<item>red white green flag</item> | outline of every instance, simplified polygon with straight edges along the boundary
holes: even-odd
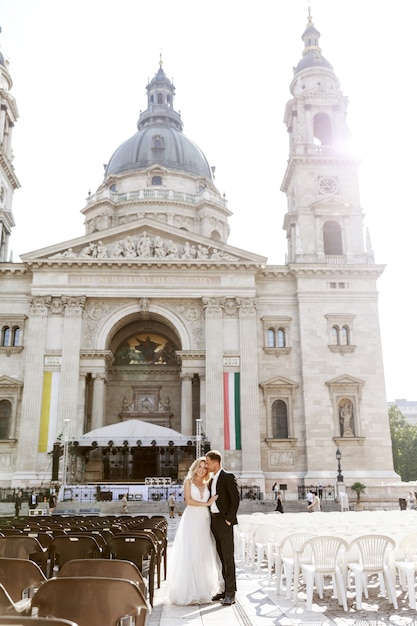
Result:
[[[235,372],[233,373],[223,373],[224,404],[224,450],[241,450],[241,432],[240,409],[240,373]]]

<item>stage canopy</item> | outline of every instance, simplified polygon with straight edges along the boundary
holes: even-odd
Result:
[[[193,445],[196,437],[183,435],[177,431],[147,422],[133,419],[105,426],[91,431],[83,435],[77,439],[79,446],[90,447],[107,447],[112,440],[114,446],[121,446],[126,445],[131,446],[149,446],[153,445],[160,446],[188,446],[190,441]]]

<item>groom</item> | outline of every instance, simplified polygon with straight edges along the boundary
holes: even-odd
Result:
[[[233,527],[237,522],[237,512],[239,504],[239,494],[236,480],[234,475],[222,469],[222,454],[216,450],[211,450],[206,455],[206,468],[213,476],[209,486],[211,495],[217,494],[217,500],[210,506],[211,522],[211,528],[216,544],[217,551],[222,565],[222,571],[225,587],[224,592],[212,597],[213,601],[220,600],[222,605],[230,605],[235,603],[236,581],[234,554],[234,540]]]

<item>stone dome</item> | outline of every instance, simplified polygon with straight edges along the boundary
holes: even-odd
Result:
[[[153,165],[159,165],[164,168],[181,171],[211,179],[213,174],[206,158],[200,149],[179,130],[160,124],[156,124],[145,127],[127,140],[114,152],[106,168],[106,176],[112,174],[118,174],[145,169]]]
[[[143,170],[153,165],[158,165],[165,168],[204,177],[212,180],[212,171],[202,151],[182,133],[183,124],[179,112],[175,111],[174,106],[175,87],[163,71],[161,60],[159,70],[147,86],[148,108],[141,113],[137,124],[138,132],[126,141],[115,151],[107,165],[105,175],[122,174],[131,171]]]
[[[333,71],[333,66],[323,56],[320,47],[319,47],[320,33],[313,24],[310,12],[309,10],[308,24],[302,36],[305,46],[303,53],[303,57],[294,69],[294,75],[295,75],[304,70],[315,67],[322,67]]]

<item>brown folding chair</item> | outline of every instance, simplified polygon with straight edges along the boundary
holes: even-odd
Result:
[[[40,618],[29,616],[14,616],[0,616],[0,625],[3,626],[78,626],[76,623],[65,619],[44,618]]]
[[[144,520],[136,524],[131,530],[132,532],[141,531],[151,531],[155,535],[157,540],[159,544],[159,551],[160,555],[159,564],[163,559],[164,567],[164,580],[166,580],[167,568],[167,558],[168,544],[167,531],[159,521],[152,523],[153,519],[149,520]],[[160,587],[160,574],[159,572],[158,587]]]
[[[130,580],[138,584],[145,598],[147,593],[146,585],[144,581],[143,577],[138,568],[134,563],[126,560],[112,559],[76,559],[66,562],[58,572],[58,577],[80,577],[87,576],[111,578],[118,578]]]
[[[151,540],[154,545],[155,551],[155,563],[157,575],[157,585],[160,589],[161,575],[161,565],[164,555],[165,550],[163,541],[159,540],[159,539],[153,529],[148,528],[146,529],[137,529],[125,532],[120,534],[120,536],[137,536],[147,538]]]
[[[6,590],[14,603],[24,598],[31,598],[37,588],[41,586],[46,579],[45,575],[38,565],[32,561],[27,559],[13,558],[0,558],[0,582]]]
[[[31,530],[23,533],[27,536],[36,538],[44,549],[48,550],[51,542],[54,537],[52,533],[53,532],[48,532],[35,530]]]
[[[46,574],[47,568],[47,559],[48,555],[47,550],[43,548],[39,541],[33,537],[28,537],[23,534],[21,535],[13,535],[5,537],[0,537],[0,557],[9,558],[18,558],[31,560],[41,567],[42,571]]]
[[[104,558],[125,560],[133,562],[138,568],[144,578],[148,578],[149,602],[153,608],[153,603],[155,579],[154,574],[155,574],[156,550],[154,543],[149,537],[145,537],[132,535],[116,535],[109,540],[103,550],[102,557]]]
[[[46,581],[35,594],[32,600],[32,611],[36,610],[39,617],[54,617],[72,620],[80,626],[113,626],[118,623],[124,618],[137,626],[144,626],[148,610],[146,602],[138,586],[130,580],[95,577],[69,578],[57,577]]]
[[[50,544],[49,549],[49,553],[51,561],[51,570],[58,571],[64,563],[73,559],[94,558],[100,558],[101,552],[100,546],[92,536],[86,535],[76,535],[72,534],[55,537]]]
[[[31,602],[30,599],[21,600],[18,602],[14,602],[2,584],[0,584],[0,615],[6,616],[11,615],[18,615],[25,611],[26,613],[29,611]]]

